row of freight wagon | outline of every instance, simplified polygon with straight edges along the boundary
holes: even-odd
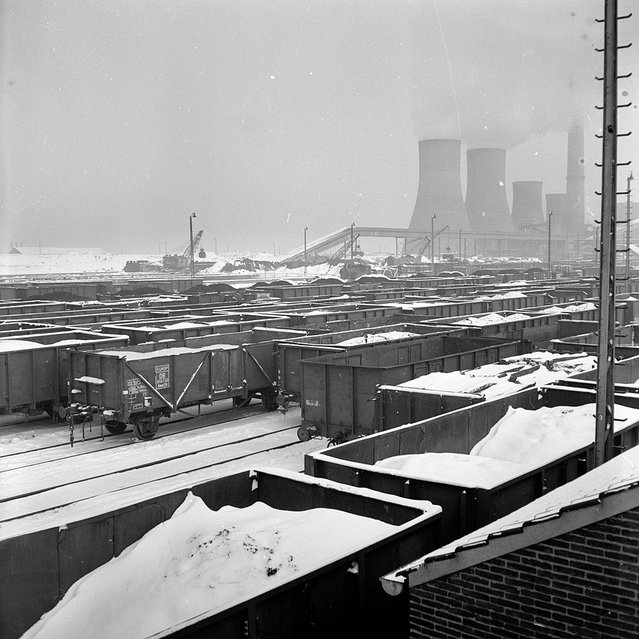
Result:
[[[471,296],[443,298],[435,295],[419,296],[407,295],[402,290],[400,298],[384,299],[330,298],[299,301],[270,301],[247,305],[200,303],[170,300],[144,306],[76,304],[57,302],[0,305],[0,325],[11,322],[28,322],[96,329],[118,324],[132,325],[136,322],[141,325],[151,322],[158,323],[165,319],[189,317],[193,319],[203,319],[218,315],[272,315],[279,319],[278,327],[290,327],[312,323],[330,324],[359,312],[360,316],[410,314],[426,318],[465,316],[472,314],[515,311],[526,308],[532,310],[550,306],[571,306],[585,302],[596,303],[586,292],[575,289],[542,289],[496,293],[490,296]],[[622,323],[631,323],[639,314],[639,301],[633,295],[617,296],[617,319]]]
[[[590,276],[541,281],[522,277],[513,282],[512,272],[460,276],[439,276],[417,275],[410,277],[391,277],[376,275],[367,275],[347,282],[334,278],[321,278],[311,281],[294,284],[288,281],[260,281],[248,288],[236,288],[228,284],[202,278],[146,278],[78,279],[4,282],[0,287],[0,301],[4,303],[19,301],[65,299],[83,301],[105,300],[110,301],[126,300],[155,295],[180,295],[195,300],[199,298],[208,301],[238,300],[247,301],[255,298],[255,293],[265,294],[286,301],[324,296],[333,296],[348,293],[368,293],[374,290],[416,290],[429,289],[435,294],[445,296],[489,291],[497,286],[514,285],[531,288],[546,286],[576,288],[586,291],[589,296],[597,296],[597,278]],[[636,289],[632,280],[629,290],[625,282],[618,283],[617,293]]]
[[[319,311],[308,316],[310,322],[294,330],[276,327],[282,318],[270,316],[229,316],[208,323],[188,322],[168,325],[107,327],[120,335],[75,331],[31,332],[33,328],[6,330],[2,348],[3,367],[0,376],[2,413],[45,410],[67,416],[70,403],[78,419],[104,418],[110,431],[121,432],[130,422],[141,439],[155,435],[161,417],[191,405],[231,398],[238,404],[258,396],[270,410],[291,400],[302,401],[303,424],[299,436],[304,439],[315,433],[331,436],[356,436],[372,431],[375,389],[379,384],[397,384],[413,376],[436,370],[459,370],[519,353],[535,344],[548,344],[562,332],[569,335],[583,328],[579,321],[565,319],[565,312],[532,314],[525,318],[504,314],[502,321],[481,327],[461,325],[438,317],[418,324],[389,324],[396,316],[377,315],[374,309],[360,309],[352,311]],[[344,332],[320,332],[333,323],[337,327],[362,324],[366,327]],[[394,334],[394,346],[380,344],[375,336]],[[332,320],[316,325],[317,317],[328,317]],[[139,332],[144,332],[146,343],[140,343]],[[338,313],[343,319],[332,319]]]
[[[388,356],[374,343],[366,343],[367,335],[398,333],[403,348],[391,349],[399,364],[445,357],[490,346],[488,341],[454,341],[453,336],[468,333],[464,328],[440,327],[435,324],[396,325],[384,324],[379,327],[309,336],[304,332],[260,326],[269,319],[257,323],[224,321],[224,326],[216,326],[214,330],[229,328],[235,331],[168,341],[164,331],[151,332],[158,340],[130,347],[132,328],[120,335],[77,331],[41,331],[21,326],[5,333],[0,352],[4,365],[0,370],[1,413],[45,411],[64,414],[69,403],[87,406],[82,417],[95,414],[95,406],[107,414],[107,428],[118,433],[127,422],[138,423],[138,434],[146,438],[156,431],[159,417],[187,406],[231,397],[240,402],[257,395],[271,409],[277,406],[276,401],[300,400],[302,393],[302,360],[357,350],[370,352],[370,366],[386,368]],[[424,341],[423,336],[444,331],[448,333],[447,339]],[[498,359],[506,354],[505,347],[494,347],[490,357]],[[380,383],[395,383],[399,379],[395,375],[383,379]],[[339,343],[362,337],[361,342],[346,346]],[[327,421],[325,432],[332,434]],[[539,319],[547,323],[550,315]]]
[[[315,557],[312,567],[278,578],[272,570],[257,592],[234,601],[222,610],[215,610],[215,587],[198,614],[170,622],[153,637],[279,638],[341,636],[408,636],[408,588],[396,597],[385,593],[379,579],[442,545],[499,518],[589,471],[594,465],[594,445],[588,442],[544,452],[544,459],[516,474],[483,486],[461,476],[454,481],[424,478],[406,471],[393,471],[379,463],[398,455],[468,455],[477,444],[489,437],[497,423],[514,409],[594,412],[595,389],[589,382],[575,382],[527,390],[358,439],[305,456],[305,474],[260,469],[211,480],[180,475],[165,483],[161,491],[130,505],[126,493],[107,507],[74,515],[73,505],[30,521],[10,522],[0,529],[0,557],[5,568],[5,588],[12,596],[0,598],[0,634],[7,639],[18,637],[59,600],[75,581],[117,557],[132,544],[148,543],[142,536],[170,518],[177,508],[193,494],[215,511],[224,506],[245,509],[259,502],[272,508],[311,514],[317,508],[329,508],[393,525],[391,529],[375,541],[357,544],[347,529],[330,531],[333,553],[317,553],[313,544],[303,545],[304,531],[297,529],[301,552]],[[639,439],[639,395],[630,387],[617,386],[615,402],[622,417],[615,428],[614,451],[635,447]],[[130,604],[143,615],[139,600],[149,593],[132,594]]]
[[[205,284],[205,278],[177,278],[167,279],[149,278],[126,279],[120,278],[108,279],[103,278],[95,280],[33,281],[6,282],[0,286],[0,301],[51,299],[61,299],[66,296],[78,300],[121,299],[153,291],[156,294],[179,294],[196,296],[216,289],[222,291],[242,291],[225,283],[221,284],[214,281]],[[337,278],[323,279],[297,285],[285,281],[259,282],[250,288],[262,291],[267,290],[269,294],[282,299],[307,298],[322,295],[339,295],[345,290],[366,290],[372,287],[403,288],[409,286],[413,288],[426,288],[449,287],[458,282],[458,278],[449,277],[391,278],[369,276],[347,284]],[[493,276],[464,277],[464,285],[485,286],[493,284],[496,280]]]

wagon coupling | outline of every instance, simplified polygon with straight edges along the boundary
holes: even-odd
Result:
[[[100,409],[96,406],[73,403],[65,411],[65,417],[69,424],[70,443],[72,447],[75,440],[75,426],[79,424],[82,428],[82,435],[81,440],[85,441],[85,427],[88,423],[90,432],[93,423],[95,415],[100,414]],[[104,439],[104,431],[103,433],[104,422],[100,415],[100,424],[101,438]]]

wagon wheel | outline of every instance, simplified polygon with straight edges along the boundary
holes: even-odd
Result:
[[[153,438],[157,432],[159,425],[159,417],[155,417],[150,419],[142,419],[138,420],[133,423],[133,431],[136,437],[141,440],[149,440]]]
[[[120,434],[124,432],[127,427],[127,423],[113,420],[105,422],[105,426],[108,431],[112,434]]]

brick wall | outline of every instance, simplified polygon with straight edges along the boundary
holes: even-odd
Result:
[[[639,507],[620,515],[536,545],[520,550],[412,589],[410,593],[410,637],[474,639],[492,637],[538,639],[553,637],[577,637],[583,639],[639,637]]]

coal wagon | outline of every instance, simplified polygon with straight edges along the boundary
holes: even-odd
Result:
[[[529,389],[510,396],[481,403],[442,415],[375,434],[307,455],[304,460],[306,474],[409,498],[429,500],[443,507],[443,535],[445,543],[495,520],[530,502],[546,492],[583,474],[594,467],[595,389],[548,386],[541,389]],[[382,467],[376,463],[391,457],[428,454],[462,455],[468,456],[475,445],[488,436],[494,426],[514,408],[534,411],[553,407],[585,407],[592,412],[592,443],[557,452],[554,448],[546,450],[546,460],[538,464],[523,465],[520,472],[516,467],[505,479],[498,474],[487,484],[476,479],[470,470],[459,467],[454,480],[436,479]],[[639,395],[618,389],[614,399],[616,404],[634,409],[632,417],[623,416],[615,425],[614,450],[619,451],[638,445],[639,434]]]
[[[483,364],[496,362],[505,357],[524,354],[532,349],[530,343],[518,340],[434,334],[392,345],[333,354],[302,361],[302,424],[299,431],[300,438],[305,439],[316,434],[332,438],[344,439],[369,434],[375,431],[375,403],[377,386],[384,384],[397,384],[431,372],[470,369]]]
[[[124,490],[106,506],[90,504],[78,513],[69,504],[66,515],[53,511],[41,514],[35,522],[16,522],[12,529],[0,531],[0,557],[6,574],[3,585],[12,596],[0,598],[0,634],[5,639],[17,639],[60,600],[76,581],[118,557],[133,543],[145,543],[144,535],[168,521],[177,509],[187,501],[201,500],[209,510],[249,509],[256,506],[284,511],[301,523],[316,516],[316,509],[330,509],[334,516],[358,518],[358,526],[376,525],[382,532],[363,541],[336,528],[326,530],[324,544],[331,552],[315,553],[312,543],[281,526],[273,533],[290,548],[291,559],[311,557],[301,569],[291,572],[273,570],[250,584],[252,592],[237,595],[220,608],[218,590],[209,587],[202,594],[208,601],[197,615],[187,619],[171,618],[166,627],[152,636],[296,639],[300,637],[378,636],[381,631],[395,637],[407,634],[407,600],[386,596],[379,583],[380,577],[395,566],[440,546],[440,509],[430,504],[348,487],[286,471],[257,469],[215,479],[191,478],[188,474],[176,477],[160,488],[150,485],[147,496],[132,503]],[[236,525],[229,526],[239,535],[252,533],[238,516]],[[250,567],[268,559],[268,552],[249,555]],[[138,597],[154,596],[152,592],[136,593],[129,605],[140,606]]]
[[[91,350],[126,346],[128,339],[124,336],[110,336],[92,332],[75,330],[75,331],[43,332],[31,332],[0,338],[0,414],[24,412],[30,414],[38,414],[45,411],[52,415],[56,413],[59,407],[66,402],[68,390],[68,368],[67,363],[69,352],[91,351]]]
[[[186,407],[212,403],[224,399],[232,399],[237,406],[254,397],[260,398],[267,410],[275,410],[277,406],[276,340],[289,338],[299,332],[271,329],[198,337],[175,343],[154,342],[126,348],[90,353],[71,353],[69,375],[71,386],[69,397],[70,410],[69,419],[93,419],[92,415],[102,415],[107,429],[113,433],[122,433],[130,423],[139,439],[150,439],[157,433],[160,420]]]

